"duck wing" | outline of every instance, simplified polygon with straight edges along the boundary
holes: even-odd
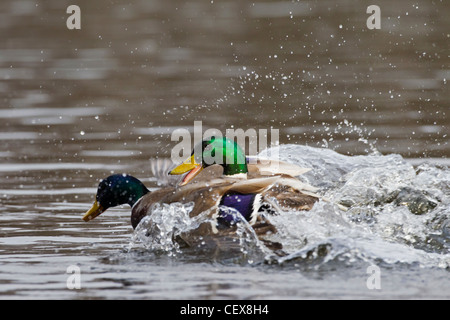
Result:
[[[150,159],[150,166],[153,176],[156,178],[158,186],[174,186],[178,184],[182,177],[173,175],[168,175],[168,172],[176,166],[171,159],[165,158],[159,158],[157,159]]]
[[[310,171],[311,169],[307,168],[303,168],[294,164],[279,160],[259,158],[260,157],[253,157],[247,156],[247,165],[249,173],[249,178],[253,178],[261,176],[280,175],[282,174],[291,176],[293,177],[298,176]]]

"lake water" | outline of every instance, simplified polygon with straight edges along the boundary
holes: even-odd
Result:
[[[369,30],[366,25],[368,3],[351,1],[156,1],[76,1],[81,9],[81,30],[68,30],[66,26],[68,1],[5,0],[0,3],[0,235],[0,299],[273,299],[450,298],[450,147],[449,142],[450,113],[450,7],[443,1],[376,1],[381,9],[381,30]],[[275,147],[282,159],[314,169],[303,177],[332,202],[321,202],[309,213],[288,212],[272,218],[289,256],[277,259],[260,247],[249,231],[243,229],[236,244],[239,250],[218,255],[202,248],[182,250],[170,245],[162,250],[155,239],[145,239],[130,227],[128,206],[113,209],[87,224],[80,219],[93,202],[98,181],[112,173],[126,172],[139,178],[152,189],[159,187],[150,167],[150,158],[168,158],[177,141],[171,141],[171,133],[180,127],[193,131],[194,121],[202,121],[202,129],[279,129],[279,146]],[[80,273],[80,289],[68,289],[72,273],[66,271],[73,265]],[[157,213],[163,216],[175,212],[173,206]],[[374,289],[369,280],[376,275],[380,281]],[[345,204],[347,211],[332,203]]]

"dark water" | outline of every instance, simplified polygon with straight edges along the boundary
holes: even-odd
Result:
[[[377,1],[381,9],[381,30],[368,30],[366,24],[368,2],[362,1],[120,1],[76,1],[81,9],[81,30],[66,29],[66,9],[72,1],[6,1],[0,3],[0,239],[0,297],[6,299],[35,298],[61,299],[104,298],[227,298],[231,299],[286,298],[449,298],[449,269],[450,173],[449,167],[450,53],[450,10],[445,1]],[[242,252],[236,256],[214,257],[202,252],[183,252],[171,247],[162,253],[131,230],[128,208],[117,208],[86,224],[80,219],[93,201],[97,181],[113,172],[127,172],[140,178],[151,188],[158,187],[151,173],[149,158],[169,157],[176,142],[171,141],[171,133],[178,128],[192,128],[195,121],[202,121],[203,129],[216,128],[223,132],[230,128],[279,130],[281,158],[314,168],[305,178],[333,201],[353,204],[348,212],[329,205],[317,206],[310,216],[299,216],[292,212],[275,219],[291,255],[283,261],[269,259],[245,233],[241,240]],[[430,200],[435,206],[424,214],[415,216],[402,200],[391,200],[404,190]],[[81,289],[68,290],[66,269],[75,264],[81,271]],[[373,264],[380,268],[381,290],[367,288],[367,268]]]

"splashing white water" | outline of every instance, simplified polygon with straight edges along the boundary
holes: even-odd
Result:
[[[357,259],[361,260],[382,261],[389,264],[396,263],[418,264],[422,266],[446,268],[450,268],[450,243],[447,229],[450,219],[450,169],[424,165],[415,168],[398,155],[343,156],[331,150],[292,145],[279,146],[278,155],[283,160],[314,169],[301,177],[315,186],[321,187],[323,197],[331,199],[331,203],[320,202],[309,212],[290,212],[281,216],[274,217],[270,219],[281,232],[278,236],[290,255],[278,261],[285,262],[291,259],[305,256],[307,252],[313,252],[327,245],[326,262],[337,257],[346,258],[348,262]],[[338,203],[347,206],[349,210],[342,210],[332,203]]]
[[[315,261],[317,267],[339,261],[350,265],[356,261],[372,262],[417,264],[424,267],[450,268],[450,183],[450,170],[445,167],[438,167],[425,164],[415,168],[398,155],[344,156],[330,150],[294,145],[282,145],[274,154],[279,154],[281,159],[313,170],[300,177],[312,185],[320,188],[322,196],[330,200],[317,203],[311,211],[288,211],[268,218],[278,231],[267,240],[282,244],[285,255],[281,258],[271,253],[258,238],[247,221],[237,223],[234,244],[239,246],[239,251],[249,262],[266,260],[266,262],[286,264],[290,261]],[[155,206],[147,217],[142,220],[135,232],[132,243],[142,243],[148,250],[159,250],[173,255],[184,252],[174,239],[182,233],[194,230],[208,218],[206,213],[194,218],[188,217],[193,204],[175,204]],[[268,155],[264,151],[261,156]],[[348,207],[343,211],[342,206]]]
[[[131,245],[141,244],[146,248],[153,251],[161,251],[173,255],[180,252],[180,244],[174,239],[181,233],[196,229],[200,225],[202,216],[192,218],[188,215],[193,208],[193,203],[184,204],[176,203],[171,204],[156,204],[151,208],[151,212],[141,220],[134,233],[132,240]]]

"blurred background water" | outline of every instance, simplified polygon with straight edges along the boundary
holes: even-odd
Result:
[[[450,91],[448,85],[450,74],[450,7],[443,1],[376,1],[381,10],[381,30],[369,30],[366,25],[368,1],[222,1],[102,0],[93,1],[5,0],[0,3],[0,229],[0,298],[270,298],[449,297],[448,263],[449,161]],[[287,268],[248,263],[229,263],[195,255],[171,257],[155,254],[143,249],[129,250],[132,239],[128,208],[119,208],[86,225],[80,218],[92,202],[98,180],[114,172],[127,172],[141,178],[151,187],[157,187],[150,169],[149,158],[169,157],[174,144],[170,134],[177,128],[192,128],[195,120],[201,120],[204,128],[279,129],[280,144],[308,145],[310,154],[325,158],[330,150],[348,156],[395,155],[403,157],[424,180],[409,178],[408,187],[422,184],[433,189],[429,195],[440,203],[433,213],[421,222],[429,228],[418,246],[406,234],[400,242],[405,246],[431,254],[433,258],[407,260],[399,266],[375,250],[371,262],[383,260],[390,272],[380,291],[367,290],[367,260],[349,268],[360,246],[350,247],[345,267],[335,261],[338,250],[326,259],[334,262],[294,263]],[[66,267],[79,264],[83,276],[81,290],[67,290]],[[68,30],[66,9],[71,3],[81,7],[81,30]],[[419,222],[401,212],[395,218],[414,229]],[[330,168],[325,165],[315,169],[355,175],[338,166]],[[325,184],[326,190],[348,197],[348,183],[336,191]],[[330,161],[343,161],[351,168],[355,163],[333,154]],[[324,174],[308,179],[318,184],[328,177]],[[300,160],[305,149],[295,149],[291,154]],[[398,244],[397,231],[391,229],[393,237],[386,241]],[[328,229],[329,234],[319,232],[313,236],[333,237],[337,235]],[[336,177],[336,181],[352,181],[352,176]],[[305,161],[313,166],[314,162],[309,156]],[[339,248],[339,240],[330,242]],[[399,161],[398,172],[405,164]]]

